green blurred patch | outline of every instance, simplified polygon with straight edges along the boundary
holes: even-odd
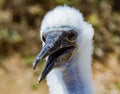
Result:
[[[39,85],[38,85],[35,83],[31,85],[32,90],[37,90],[39,87]]]
[[[60,3],[60,5],[64,4],[71,5],[75,3],[75,2],[79,0],[50,0],[59,5]]]
[[[116,84],[116,88],[120,89],[120,82],[117,82]]]
[[[99,18],[97,14],[98,13],[92,13],[88,18],[88,19],[92,25],[97,26],[98,26],[100,21],[99,22]]]
[[[35,70],[33,73],[34,76],[38,76],[40,73],[40,71],[39,70]]]
[[[35,83],[31,85],[32,90],[37,90],[41,88],[43,88],[43,84],[44,86],[46,81],[44,79],[43,81],[39,83],[40,84]]]
[[[32,55],[28,56],[24,56],[23,59],[24,60],[26,65],[31,66],[32,66],[32,64],[34,60],[36,57],[36,55],[30,56]],[[44,65],[45,60],[43,60],[39,62],[41,64],[37,65],[41,67]]]
[[[27,56],[23,57],[23,61],[24,60],[26,65],[31,66],[32,66],[32,62],[33,62],[35,58],[35,54],[34,56]]]
[[[40,64],[38,64],[36,69],[33,74],[34,76],[38,76],[42,70],[45,64],[45,60],[43,60],[38,63]]]
[[[17,43],[22,41],[22,36],[19,36],[21,35],[17,32],[19,31],[13,30],[9,30],[8,28],[4,28],[0,30],[0,41],[6,40],[5,41],[15,44],[13,43]]]

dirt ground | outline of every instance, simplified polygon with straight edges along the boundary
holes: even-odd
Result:
[[[38,85],[36,84],[36,80],[39,74],[39,67],[35,72],[32,68],[32,66],[27,66],[23,58],[17,54],[16,54],[9,57],[8,57],[4,60],[1,62],[0,67],[0,94],[49,94],[47,84],[46,86],[45,81]],[[112,55],[109,55],[105,65],[97,61],[94,61],[93,66],[93,74],[94,82],[96,90],[96,94],[120,94],[120,65],[118,63],[116,56],[111,54]],[[31,63],[32,65],[32,62]]]

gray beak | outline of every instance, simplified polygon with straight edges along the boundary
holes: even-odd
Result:
[[[38,79],[38,83],[43,80],[46,76],[52,69],[57,61],[63,53],[63,52],[65,53],[68,49],[71,50],[69,49],[74,49],[74,47],[73,43],[66,41],[66,32],[60,31],[55,31],[51,32],[47,34],[46,35],[46,39],[45,44],[44,46],[40,52],[37,56],[33,63],[33,68],[35,69],[37,64],[40,62],[38,61],[40,61],[48,56],[48,58],[46,64],[46,65],[43,70],[41,74]]]

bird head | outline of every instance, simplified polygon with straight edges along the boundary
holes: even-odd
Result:
[[[63,65],[67,64],[69,60],[70,61],[73,58],[75,54],[78,50],[83,48],[86,41],[91,40],[93,35],[93,30],[91,26],[85,22],[84,22],[82,14],[77,10],[75,8],[71,7],[64,5],[66,6],[59,6],[54,9],[51,11],[47,13],[42,22],[41,27],[40,33],[41,39],[43,43],[43,47],[42,49],[34,61],[33,66],[34,70],[35,69],[38,62],[45,58],[46,58],[46,64],[39,78],[38,77],[38,82],[42,81],[46,76],[52,69],[57,67],[57,68],[62,66]]]

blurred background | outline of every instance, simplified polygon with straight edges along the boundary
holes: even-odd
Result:
[[[37,78],[39,75],[40,71],[44,65],[44,61],[41,62],[35,71],[32,68],[32,63],[34,59],[40,50],[41,48],[41,42],[39,36],[39,30],[43,16],[50,10],[54,8],[55,6],[64,4],[64,3],[74,7],[78,9],[82,12],[84,16],[86,21],[90,22],[93,26],[95,30],[94,42],[93,67],[93,77],[96,90],[97,94],[120,94],[120,0],[0,0],[0,94],[49,94],[48,89],[48,88],[45,83],[45,79],[41,84],[37,85],[36,82]]]

